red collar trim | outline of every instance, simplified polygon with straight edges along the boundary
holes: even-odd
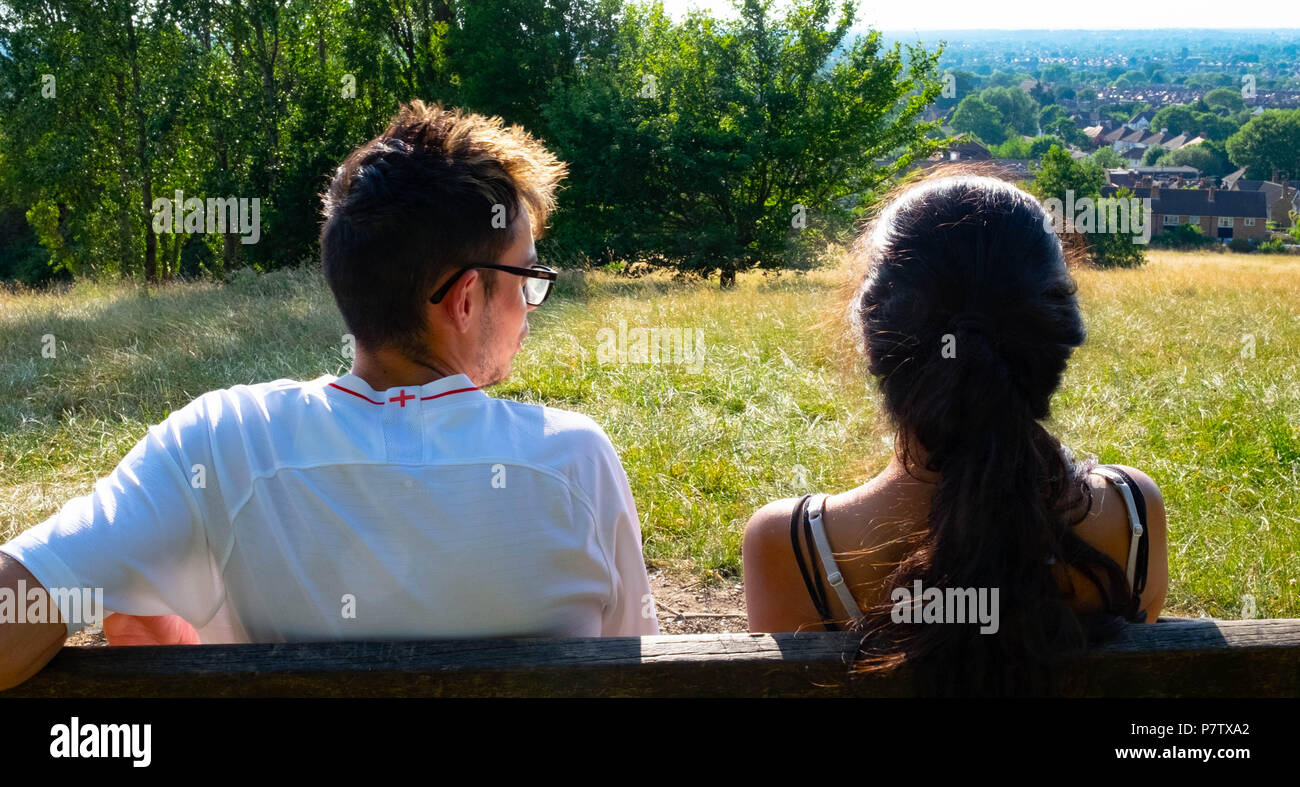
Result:
[[[454,394],[480,390],[476,387],[469,387],[448,391],[425,397],[420,397],[419,401],[427,401]],[[332,382],[327,385],[377,405],[383,405],[387,402],[374,400],[356,391],[350,390]],[[407,395],[403,389],[399,396],[390,398],[389,402],[398,402],[403,408],[407,401],[414,400],[415,396]]]

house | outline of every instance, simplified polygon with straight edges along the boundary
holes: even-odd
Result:
[[[1124,126],[1132,130],[1144,130],[1148,129],[1155,114],[1155,110],[1147,109],[1134,115]]]
[[[1199,170],[1189,166],[1139,166],[1126,169],[1106,169],[1107,186],[1132,188],[1142,185],[1158,184],[1163,187],[1180,186],[1185,182],[1198,180],[1201,176]]]
[[[1161,129],[1160,131],[1154,132],[1141,139],[1141,144],[1145,147],[1150,147],[1155,145],[1159,145],[1166,148],[1165,141],[1171,138],[1166,129]]]
[[[1153,182],[1132,189],[1135,197],[1140,199],[1151,198],[1151,218],[1153,235],[1183,224],[1197,224],[1205,236],[1227,242],[1238,238],[1265,240],[1268,234],[1265,224],[1268,217],[1267,201],[1264,192],[1244,191],[1226,191],[1214,188],[1202,189],[1170,188]],[[1102,197],[1112,197],[1118,189],[1114,186],[1104,186]]]
[[[1236,189],[1238,181],[1243,178],[1247,169],[1243,167],[1224,177],[1221,179],[1222,188],[1229,190]]]
[[[992,155],[986,146],[974,141],[962,141],[954,144],[941,153],[937,153],[929,157],[930,162],[939,163],[943,162],[950,163],[955,162],[986,161],[992,159]]]
[[[1132,189],[1140,183],[1136,170],[1124,168],[1111,168],[1106,170],[1106,182],[1108,186],[1112,186],[1116,188],[1127,188]]]
[[[1187,145],[1189,138],[1189,134],[1183,133],[1176,136],[1170,136],[1160,145],[1168,151],[1175,151]]]
[[[1293,214],[1300,214],[1300,188],[1288,184],[1286,180],[1282,180],[1280,192],[1276,200],[1270,203],[1270,217],[1279,228],[1290,228],[1296,223],[1292,218]]]
[[[1146,147],[1138,147],[1134,146],[1120,154],[1130,168],[1135,168],[1140,166],[1144,155],[1146,151]]]
[[[1297,189],[1289,184],[1285,178],[1281,182],[1253,180],[1239,178],[1234,183],[1234,190],[1259,192],[1264,193],[1269,210],[1269,220],[1276,222],[1279,227],[1288,228],[1292,225],[1290,213],[1299,209],[1297,201]]]
[[[1100,146],[1104,137],[1110,130],[1103,124],[1097,124],[1084,127],[1082,132],[1089,140],[1089,147],[1094,149]]]
[[[1141,166],[1136,168],[1136,172],[1139,178],[1150,177],[1154,182],[1171,181],[1176,179],[1189,180],[1198,180],[1201,176],[1200,171],[1190,166],[1185,165],[1181,166]]]
[[[1142,140],[1150,135],[1143,129],[1136,130],[1128,130],[1126,134],[1119,139],[1113,146],[1116,152],[1122,155],[1135,147],[1144,148]]]

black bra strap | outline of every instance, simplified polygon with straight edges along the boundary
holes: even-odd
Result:
[[[806,513],[807,504],[812,495],[806,495],[795,505],[791,520],[791,541],[795,557],[810,597],[823,622],[824,627],[829,631],[836,631],[840,630],[838,625],[832,622],[828,596],[813,558],[816,554],[810,525]],[[804,535],[812,565],[812,572],[806,567],[799,541],[799,530],[802,522]]]

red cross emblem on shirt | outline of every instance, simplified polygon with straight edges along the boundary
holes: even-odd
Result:
[[[394,401],[399,402],[399,405],[404,408],[406,401],[416,398],[412,395],[408,394],[404,391],[401,391],[399,396],[390,398],[390,402]]]

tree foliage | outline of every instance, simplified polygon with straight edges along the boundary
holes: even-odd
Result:
[[[938,124],[921,122],[919,113],[940,94],[936,53],[916,47],[885,46],[877,32],[846,42],[855,15],[852,3],[805,2],[777,17],[770,0],[737,2],[738,19],[722,21],[697,12],[676,25],[658,7],[630,8],[619,30],[615,54],[588,67],[547,106],[546,125],[574,175],[563,222],[558,219],[552,246],[562,255],[578,253],[597,258],[659,261],[687,273],[707,276],[718,271],[725,286],[739,270],[756,267],[807,267],[826,241],[841,238],[877,191],[914,160],[938,150],[945,141],[931,137]]]
[[[1133,241],[1134,235],[1126,232],[1104,231],[1098,217],[1109,210],[1108,201],[1101,198],[1102,187],[1106,181],[1103,169],[1085,161],[1074,161],[1068,152],[1060,147],[1053,147],[1044,155],[1035,170],[1034,191],[1043,200],[1058,200],[1063,207],[1062,230],[1080,236],[1087,246],[1089,257],[1098,267],[1134,267],[1145,262],[1144,245]],[[1120,189],[1113,199],[1127,200],[1133,195],[1126,189]],[[1083,214],[1089,203],[1092,207],[1092,216],[1084,219]],[[1151,216],[1147,213],[1144,218],[1149,222]]]
[[[1266,110],[1248,122],[1227,140],[1226,149],[1228,156],[1235,165],[1247,168],[1247,177],[1258,179],[1271,178],[1275,173],[1286,173],[1292,180],[1300,176],[1300,110]]]
[[[776,8],[772,0],[737,0],[735,20],[698,12],[676,22],[659,7],[612,0],[221,0],[193,4],[170,0],[8,0],[0,5],[0,208],[0,272],[31,280],[98,270],[154,280],[249,265],[266,270],[315,258],[320,193],[343,156],[379,131],[400,103],[417,97],[500,117],[533,131],[572,164],[547,249],[560,259],[643,260],[702,275],[754,267],[809,265],[822,244],[842,236],[875,193],[908,165],[946,142],[920,114],[938,98],[937,51],[884,44],[879,34],[851,32],[857,7],[851,0],[802,0]],[[259,199],[260,240],[247,244],[238,232],[160,234],[153,226],[154,202],[182,197]]]

